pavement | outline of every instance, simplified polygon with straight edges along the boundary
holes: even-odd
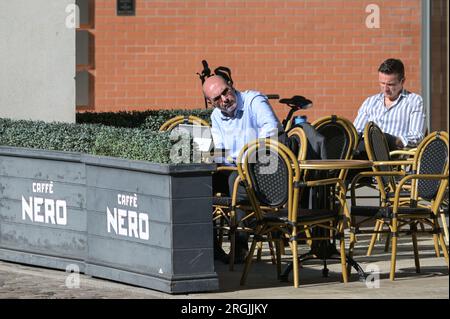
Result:
[[[341,282],[340,263],[333,260],[328,262],[329,274],[325,279],[322,275],[323,263],[319,260],[311,260],[304,262],[300,271],[300,287],[296,289],[292,284],[292,275],[287,283],[277,280],[275,266],[271,264],[268,249],[264,249],[262,260],[253,264],[245,286],[239,286],[239,280],[244,265],[236,265],[235,271],[229,271],[228,266],[218,261],[214,264],[219,278],[219,291],[213,292],[172,295],[148,289],[92,277],[80,273],[75,285],[69,274],[62,271],[0,261],[0,299],[8,298],[17,299],[70,299],[74,298],[91,299],[223,299],[389,299],[449,299],[449,285],[448,268],[443,257],[436,258],[433,246],[433,241],[428,238],[419,238],[419,245],[421,268],[420,274],[415,272],[413,252],[409,237],[400,238],[396,279],[393,283],[389,280],[390,254],[384,252],[384,243],[381,241],[377,243],[372,256],[365,256],[365,251],[370,237],[361,235],[355,250],[355,259],[368,274],[371,281],[361,281],[354,270],[347,285]],[[307,247],[303,246],[300,253],[307,252]],[[283,260],[284,265],[289,259],[287,255]]]

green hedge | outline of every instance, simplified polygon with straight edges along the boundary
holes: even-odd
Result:
[[[189,110],[159,110],[137,111],[105,112],[96,113],[94,112],[76,113],[76,122],[82,124],[100,124],[117,127],[137,128],[138,127],[154,131],[158,131],[161,125],[168,120],[173,117],[181,115],[185,116],[192,115],[199,117],[209,122],[212,109],[193,109]]]
[[[99,126],[93,148],[93,154],[111,156],[139,160],[144,160],[159,163],[171,163],[170,158],[170,151],[172,144],[170,140],[169,133],[152,131],[145,129],[138,129],[120,128],[105,126]]]
[[[70,151],[140,160],[144,160],[157,163],[170,163],[170,151],[172,144],[168,133],[162,132],[155,132],[148,129],[115,128],[102,125],[84,124],[52,123],[46,123],[42,121],[33,121],[2,119],[0,117],[0,145],[63,151]]]
[[[109,112],[96,113],[90,112],[76,114],[77,124],[59,123],[46,123],[42,121],[33,121],[0,119],[0,145],[63,151],[79,152],[97,155],[101,155],[148,161],[158,163],[169,163],[188,162],[193,160],[193,152],[195,145],[192,145],[192,140],[184,140],[180,144],[180,138],[171,141],[168,133],[157,132],[161,125],[172,117],[192,115],[199,117],[209,122],[212,109],[196,109],[192,110],[161,110]],[[171,150],[181,156],[172,156],[173,160],[171,160]],[[177,147],[172,147],[175,143],[179,143]]]

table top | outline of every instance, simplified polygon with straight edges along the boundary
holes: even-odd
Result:
[[[342,169],[354,169],[369,168],[373,166],[372,161],[366,160],[355,160],[335,159],[330,160],[307,160],[299,161],[300,168],[305,169],[323,170]]]

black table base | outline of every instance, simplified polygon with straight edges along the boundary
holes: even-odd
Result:
[[[335,244],[328,241],[323,241],[319,242],[313,242],[310,252],[300,255],[298,258],[300,264],[307,260],[314,259],[319,259],[323,260],[324,266],[322,273],[323,277],[328,277],[329,270],[327,267],[327,260],[340,260],[340,254],[336,248]],[[346,255],[346,262],[357,271],[360,281],[365,281],[367,276],[362,267],[352,258]],[[293,262],[289,262],[289,263],[279,277],[280,281],[284,282],[288,282],[288,277],[293,268]]]

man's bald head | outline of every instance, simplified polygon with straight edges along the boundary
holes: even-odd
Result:
[[[216,75],[212,76],[207,78],[206,79],[203,85],[203,92],[212,90],[214,87],[219,86],[228,85],[228,84],[224,78],[220,76]]]
[[[229,82],[226,81],[223,77],[215,75],[210,77],[206,79],[203,85],[203,92],[205,97],[209,103],[215,107],[219,108],[222,112],[230,116],[233,116],[237,105],[236,99],[236,95],[234,89]]]

